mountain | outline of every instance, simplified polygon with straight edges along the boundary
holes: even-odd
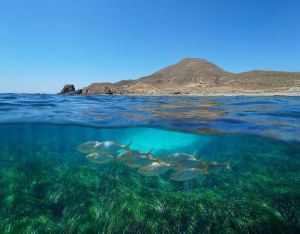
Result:
[[[207,60],[195,58],[186,58],[175,64],[162,69],[148,76],[142,77],[136,80],[125,80],[114,83],[94,83],[87,87],[75,92],[86,95],[101,94],[134,94],[157,95],[180,94],[184,95],[193,94],[236,94],[240,93],[251,94],[263,94],[268,93],[277,94],[300,94],[300,72],[257,71],[259,70],[240,73],[235,74],[224,70]]]
[[[169,66],[149,76],[143,77],[138,80],[147,84],[154,85],[158,85],[156,84],[167,86],[171,83],[172,84],[179,87],[183,85],[200,84],[210,82],[208,83],[214,82],[220,78],[229,75],[230,73],[205,60],[199,59],[184,59],[174,65]]]

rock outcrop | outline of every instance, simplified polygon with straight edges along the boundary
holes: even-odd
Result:
[[[61,91],[60,94],[70,94],[75,92],[75,88],[73,84],[66,84]]]
[[[114,94],[111,83],[94,83],[85,88],[83,88],[83,92],[81,92],[85,95],[95,95],[106,94],[110,95]]]
[[[72,84],[68,84],[66,85],[65,85],[59,94],[66,94],[70,95],[77,94],[79,95],[82,94],[83,89],[82,91],[82,89],[76,90],[75,91],[75,86]]]

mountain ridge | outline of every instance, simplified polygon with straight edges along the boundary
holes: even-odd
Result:
[[[113,83],[93,83],[87,87],[76,91],[76,94],[91,95],[107,94],[134,95],[172,95],[176,94],[185,95],[214,94],[230,94],[243,93],[248,94],[271,93],[289,93],[293,92],[300,93],[300,72],[273,71],[263,70],[255,70],[238,73],[233,73],[225,70],[205,59],[193,58],[185,58],[176,63],[163,68],[147,76],[141,77],[135,80],[123,80]],[[73,92],[68,93],[73,95]]]

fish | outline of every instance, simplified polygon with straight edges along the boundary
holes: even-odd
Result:
[[[142,152],[138,150],[131,150],[129,151],[125,151],[116,156],[118,158],[123,160],[127,160],[132,157],[137,156],[142,154]]]
[[[180,170],[184,169],[193,168],[202,169],[204,174],[209,174],[209,173],[218,171],[219,170],[217,169],[222,167],[226,169],[231,170],[230,164],[226,162],[227,163],[220,163],[215,161],[213,162],[205,162],[202,155],[201,159],[198,160],[194,158],[189,158],[182,160],[173,162],[172,165],[175,170]]]
[[[87,154],[93,153],[97,151],[96,146],[100,143],[97,141],[89,141],[85,142],[81,144],[77,147],[77,150],[82,153]]]
[[[181,161],[176,161],[171,163],[174,169],[177,170],[185,169],[190,168],[197,168],[202,169],[204,168],[204,164],[203,161],[194,159],[195,158],[187,158],[189,159],[179,160]]]
[[[165,173],[169,170],[171,169],[171,165],[167,163],[163,162],[154,162],[149,165],[144,167],[139,168],[138,171],[141,174],[147,176],[157,176]]]
[[[152,156],[144,155],[137,155],[124,160],[124,164],[129,167],[132,168],[138,168],[147,166],[154,162],[156,159],[155,160]]]
[[[144,153],[139,150],[129,150],[131,149],[127,150],[121,153],[116,157],[123,160],[127,160],[133,157],[137,157],[143,155],[147,157],[151,157],[151,154],[153,149],[150,150],[146,153]]]
[[[209,162],[207,163],[208,167],[208,171],[210,172],[214,172],[218,171],[215,169],[222,167],[228,170],[231,170],[231,167],[229,163],[227,162],[223,163],[213,162]]]
[[[176,181],[185,181],[193,179],[199,176],[204,174],[204,173],[203,169],[193,168],[189,168],[187,169],[183,169],[178,171],[171,175],[170,179]]]
[[[99,152],[106,152],[112,154],[113,154],[121,150],[122,149],[124,149],[128,151],[130,146],[132,143],[132,141],[130,142],[126,145],[122,145],[113,141],[106,141],[102,142],[97,142],[99,143],[95,145],[96,150]]]
[[[114,157],[112,155],[105,152],[96,152],[86,155],[86,158],[90,161],[96,163],[106,163],[114,160]]]
[[[172,153],[168,155],[164,158],[165,161],[169,163],[175,163],[183,160],[190,159],[195,159],[195,155],[191,155],[186,153],[180,152],[176,152],[178,153]]]

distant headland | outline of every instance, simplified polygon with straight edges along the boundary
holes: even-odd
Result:
[[[255,70],[241,73],[233,73],[226,71],[204,59],[192,58],[186,58],[175,64],[162,69],[150,75],[134,80],[125,80],[113,83],[94,83],[84,88],[76,90],[73,84],[65,85],[60,94],[96,95],[101,95],[105,94],[112,95],[243,95],[300,95],[300,72],[292,72],[270,71]]]

